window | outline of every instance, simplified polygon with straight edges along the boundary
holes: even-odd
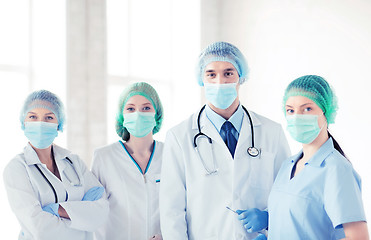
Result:
[[[125,87],[134,82],[145,81],[152,85],[158,93],[164,108],[164,119],[161,131],[154,138],[163,142],[166,130],[187,117],[199,107],[201,99],[200,89],[197,85],[194,72],[194,67],[199,53],[200,33],[199,1],[180,1],[162,0],[158,1],[140,0],[107,0],[107,48],[108,90],[107,122],[108,142],[118,141],[115,131],[114,122],[119,96]]]
[[[65,55],[66,51],[65,44],[65,2],[41,0],[36,1],[22,0],[0,1],[0,79],[0,99],[2,112],[6,113],[1,122],[0,129],[1,135],[0,144],[2,148],[2,161],[0,161],[0,179],[6,165],[14,156],[22,151],[27,141],[20,127],[19,113],[24,100],[31,91],[39,89],[47,89],[57,94],[65,103]],[[0,210],[3,214],[0,224],[8,227],[2,228],[1,239],[16,239],[20,229],[19,225],[7,202],[4,184],[0,184]],[[55,141],[60,145],[66,145],[66,133],[62,133]]]

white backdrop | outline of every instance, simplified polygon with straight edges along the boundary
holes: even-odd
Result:
[[[251,109],[281,123],[285,128],[285,122],[282,110],[282,98],[284,90],[289,82],[300,76],[308,74],[314,74],[322,76],[334,87],[339,103],[339,108],[335,124],[330,125],[330,130],[338,141],[362,179],[363,199],[366,210],[366,217],[371,218],[371,158],[370,154],[371,134],[371,116],[368,106],[371,94],[371,1],[357,0],[351,1],[339,0],[335,1],[325,0],[278,1],[258,0],[239,0],[229,5],[226,0],[221,14],[223,23],[221,31],[223,39],[233,42],[242,49],[248,61],[250,68],[250,78],[240,91],[242,102]],[[291,140],[290,136],[286,134],[291,146],[293,154],[297,152],[301,146]]]
[[[240,88],[241,102],[247,107],[280,123],[285,127],[281,102],[284,89],[291,80],[306,74],[316,74],[325,77],[335,89],[339,102],[339,110],[335,124],[330,126],[331,131],[340,144],[363,181],[363,196],[367,218],[371,216],[371,164],[371,159],[368,149],[371,142],[371,123],[367,100],[371,90],[370,68],[371,64],[371,1],[361,0],[348,1],[344,0],[303,0],[299,1],[291,0],[213,0],[211,5],[217,10],[209,14],[210,10],[201,8],[204,20],[212,13],[215,22],[209,19],[201,28],[202,48],[211,41],[222,40],[231,42],[240,48],[246,57],[250,68],[249,81]],[[2,136],[0,143],[2,158],[0,165],[0,177],[6,163],[21,150],[26,140],[19,128],[18,115],[21,104],[29,89],[26,79],[14,78],[11,73],[0,74],[0,107],[5,113],[0,125]],[[6,199],[1,178],[0,189],[0,211],[3,217],[0,223],[6,229],[0,234],[0,238],[14,239],[19,229],[16,219],[10,210]],[[188,89],[182,84],[182,99],[177,103],[163,103],[180,111],[199,90],[195,79],[189,79]],[[61,91],[60,96],[65,100],[64,86],[55,84],[51,86],[46,76],[46,81],[41,86],[56,92]],[[174,75],[182,75],[184,71],[193,72],[192,64],[187,65],[187,69],[182,68],[186,65],[173,64],[182,71],[173,71]],[[158,137],[162,141],[165,132],[175,121],[176,115],[172,120],[164,122],[163,131]],[[180,53],[192,51],[187,44],[179,44]],[[293,153],[297,152],[300,146],[291,140],[287,134]],[[65,145],[65,136],[69,130],[61,136],[61,144]],[[202,36],[202,34],[215,31],[215,36]],[[0,46],[13,41],[3,42],[0,37]],[[60,50],[55,48],[56,53],[63,55]],[[63,67],[63,62],[55,64]],[[63,78],[63,70],[58,77]],[[198,105],[190,108],[198,109]],[[54,55],[49,50],[48,55]],[[173,100],[163,99],[164,102]],[[167,116],[172,114],[167,111]],[[59,27],[64,31],[63,26]]]

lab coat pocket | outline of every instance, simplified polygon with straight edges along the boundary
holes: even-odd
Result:
[[[251,186],[255,188],[267,190],[271,190],[270,189],[273,183],[274,177],[274,162],[275,156],[273,153],[265,151],[261,151],[261,156],[255,158],[251,158],[250,161],[251,165],[250,166],[250,178]]]

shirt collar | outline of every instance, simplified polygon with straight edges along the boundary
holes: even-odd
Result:
[[[26,147],[24,149],[25,160],[28,165],[39,164],[41,164],[36,152],[29,143],[28,143]],[[59,160],[64,159],[70,155],[70,151],[61,147],[60,147],[57,145],[53,144],[53,149],[54,157],[56,161]]]
[[[333,141],[331,137],[319,148],[319,149],[306,164],[317,167],[321,167],[322,164],[325,160],[335,149],[333,145]],[[302,156],[303,152],[302,149],[300,152],[292,157],[291,160],[292,163],[296,163]]]
[[[219,133],[220,131],[222,126],[226,120],[218,114],[215,112],[206,104],[205,111],[207,117],[212,123],[217,130]],[[234,127],[238,132],[239,133],[241,129],[243,117],[243,110],[240,104],[239,104],[238,108],[228,120],[230,122],[231,122]]]

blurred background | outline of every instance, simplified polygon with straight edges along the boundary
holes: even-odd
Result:
[[[24,100],[29,93],[38,89],[47,89],[59,95],[67,108],[67,123],[64,132],[59,134],[56,143],[80,155],[90,168],[93,149],[118,140],[114,125],[118,97],[124,88],[132,82],[147,81],[159,92],[165,111],[163,127],[154,138],[163,142],[167,130],[198,110],[204,102],[202,88],[198,86],[195,76],[195,66],[199,52],[210,43],[221,40],[234,44],[243,52],[248,62],[250,71],[248,82],[241,86],[240,93],[241,102],[249,109],[266,116],[286,126],[281,103],[284,90],[289,82],[302,75],[315,74],[324,77],[335,89],[340,106],[335,124],[330,126],[330,130],[340,144],[363,181],[363,197],[367,217],[371,218],[371,159],[370,155],[371,117],[368,107],[371,85],[370,81],[371,57],[371,2],[364,0],[300,0],[191,0],[185,1],[163,0],[0,0],[0,109],[5,115],[0,124],[0,148],[2,155],[0,163],[0,209],[1,239],[16,239],[19,231],[19,225],[8,204],[1,174],[5,166],[16,154],[20,153],[27,142],[20,127],[19,112]],[[293,154],[301,148],[287,135]]]

